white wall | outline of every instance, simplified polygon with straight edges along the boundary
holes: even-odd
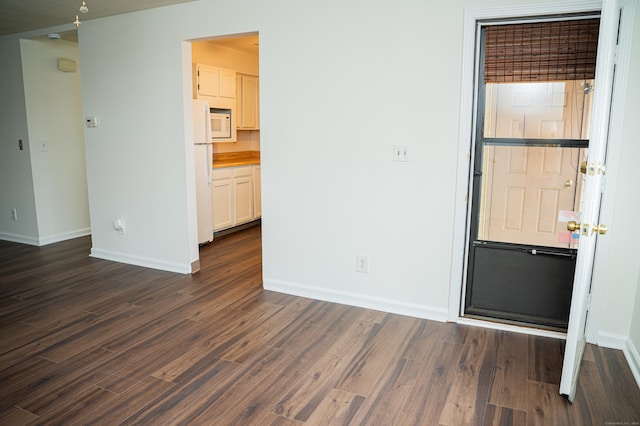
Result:
[[[0,37],[0,68],[2,77],[0,81],[0,108],[3,112],[0,116],[0,239],[35,245],[40,245],[88,234],[89,226],[82,126],[80,83],[79,74],[65,75],[55,69],[58,55],[78,60],[78,44],[60,41],[56,44],[46,41],[26,40],[43,35],[40,30],[27,33]],[[43,140],[48,143],[48,152],[40,152],[39,145]],[[16,208],[18,220],[11,220],[10,210]],[[66,30],[65,26],[48,29],[52,32]],[[18,139],[24,140],[24,151],[18,148]]]
[[[463,9],[515,2],[459,0],[439,3],[396,1],[302,3],[288,0],[223,2],[211,0],[185,4],[86,22],[80,30],[84,115],[99,115],[102,126],[86,132],[87,159],[94,255],[187,271],[195,242],[189,230],[196,217],[187,205],[189,150],[185,148],[185,107],[191,95],[183,86],[181,41],[219,35],[260,31],[261,133],[263,187],[263,254],[265,287],[438,319],[446,318],[451,261],[462,253],[451,253],[458,136]],[[637,275],[620,281],[612,274],[602,324],[611,333],[629,333],[633,304],[625,302],[638,285]],[[392,146],[397,143],[408,145],[411,160],[406,164],[392,163]],[[618,192],[617,208],[637,210],[638,201],[625,195],[631,188],[631,182]],[[621,157],[635,153],[633,144],[640,124],[630,122]],[[355,254],[369,255],[370,273],[355,273]],[[127,234],[121,237],[110,225],[118,216],[126,220]],[[634,245],[614,236],[612,249],[624,254]],[[620,166],[629,178],[636,169],[627,161]],[[609,308],[623,304],[625,314],[620,317]]]
[[[423,316],[445,318],[447,309],[457,145],[463,6],[478,3],[459,1],[437,6],[412,1],[352,3],[334,1],[312,4],[281,0],[267,5],[258,1],[226,2],[218,1],[196,2],[88,22],[80,28],[84,115],[100,115],[102,126],[86,132],[94,253],[185,265],[190,244],[185,219],[186,154],[183,138],[180,40],[259,31],[261,41],[261,135],[263,178],[264,287],[310,292],[320,297],[343,297],[353,303],[374,304]],[[392,163],[392,150],[395,143],[407,144],[411,159],[407,164]],[[364,274],[354,271],[357,253],[369,255],[370,273]],[[127,236],[119,236],[110,225],[117,216],[126,219]],[[436,59],[447,66],[434,66]]]
[[[38,235],[30,156],[31,146],[28,134],[20,52],[19,38],[15,36],[0,37],[0,91],[0,109],[2,113],[0,117],[0,239],[37,245]],[[18,221],[11,220],[10,211],[14,207],[18,214]],[[20,151],[18,147],[18,139],[24,140],[24,150]]]
[[[62,72],[57,69],[57,59],[61,57],[79,62],[78,44],[61,40],[21,40],[22,64],[29,136],[31,143],[30,150],[36,207],[39,245],[90,234],[86,175],[80,79],[80,68],[75,72]],[[39,146],[45,142],[48,151],[43,152]]]
[[[79,36],[82,71],[83,116],[98,116],[99,126],[85,131],[85,137],[92,236],[92,254],[98,257],[181,272],[190,272],[193,256],[197,256],[197,244],[194,251],[193,228],[188,221],[195,223],[195,209],[188,210],[189,186],[195,184],[193,172],[193,148],[188,158],[185,140],[185,107],[191,108],[191,89],[184,86],[182,63],[182,37],[174,32],[182,20],[173,11],[156,9],[145,13],[128,14],[106,19],[93,20],[80,28]],[[126,235],[114,231],[113,223],[117,218],[125,221]],[[187,157],[191,163],[191,170],[187,179]]]

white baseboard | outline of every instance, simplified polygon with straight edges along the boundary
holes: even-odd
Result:
[[[640,354],[629,337],[610,333],[601,333],[598,335],[597,344],[600,346],[615,349],[622,350],[626,360],[639,387],[640,387]]]
[[[599,333],[597,339],[597,345],[608,348],[622,350],[626,347],[627,343],[628,337],[611,333]]]
[[[636,382],[640,388],[640,355],[637,348],[634,345],[631,339],[627,339],[627,342],[623,350],[623,352],[636,381]]]
[[[38,238],[30,236],[8,233],[0,233],[0,240],[36,246],[38,246]]]
[[[443,322],[447,322],[447,310],[438,308],[395,301],[367,296],[359,294],[345,292],[313,286],[276,280],[264,280],[263,285],[264,289],[297,296],[375,310],[396,314]]]
[[[139,266],[171,272],[186,274],[191,273],[191,263],[189,262],[183,264],[160,261],[154,259],[142,257],[125,255],[124,254],[92,248],[91,251],[91,257]]]
[[[73,231],[55,235],[41,238],[39,238],[38,245],[42,246],[50,244],[68,240],[84,236],[91,234],[91,228],[85,228],[83,229],[75,230]]]
[[[84,228],[60,234],[44,237],[34,237],[15,234],[7,233],[0,233],[0,240],[2,240],[36,246],[42,246],[67,240],[92,234],[90,228]]]

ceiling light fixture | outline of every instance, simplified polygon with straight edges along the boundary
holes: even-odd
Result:
[[[74,22],[73,22],[77,29],[81,25],[81,21],[80,23],[79,18],[77,14],[76,13],[75,20]]]
[[[86,14],[89,10],[86,4],[85,0],[83,0],[81,5],[79,9],[80,12],[84,14]]]

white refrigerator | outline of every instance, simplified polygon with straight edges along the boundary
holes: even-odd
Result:
[[[212,192],[211,193],[213,149],[211,136],[210,111],[208,102],[200,100],[193,100],[194,127],[194,140],[195,162],[196,186],[197,212],[198,236],[198,242],[201,244],[213,241]]]

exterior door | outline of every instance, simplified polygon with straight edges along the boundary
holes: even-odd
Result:
[[[470,233],[465,294],[464,315],[565,331],[568,325],[580,233],[567,230],[567,221],[579,222],[584,176],[580,171],[581,163],[586,160],[594,83],[595,59],[599,20],[592,15],[571,17],[552,22],[503,24],[492,22],[480,26],[480,45],[476,134],[474,152]],[[583,51],[563,64],[550,65],[557,57],[566,56],[567,45],[582,46]],[[561,40],[556,47],[547,46],[554,40]],[[538,59],[552,50],[547,60]]]
[[[541,146],[511,145],[507,146],[487,145],[483,155],[485,159],[483,188],[488,204],[484,210],[482,234],[485,240],[519,243],[523,242],[543,246],[569,247],[570,239],[565,238],[567,233],[560,231],[567,226],[558,217],[559,211],[578,211],[583,179],[578,166],[586,157],[586,149],[555,146]],[[588,122],[592,96],[589,88],[593,87],[593,80],[582,81],[546,82],[541,84],[521,83],[487,85],[486,121],[484,136],[514,139],[522,138],[551,140],[556,139],[576,139],[587,140]]]

